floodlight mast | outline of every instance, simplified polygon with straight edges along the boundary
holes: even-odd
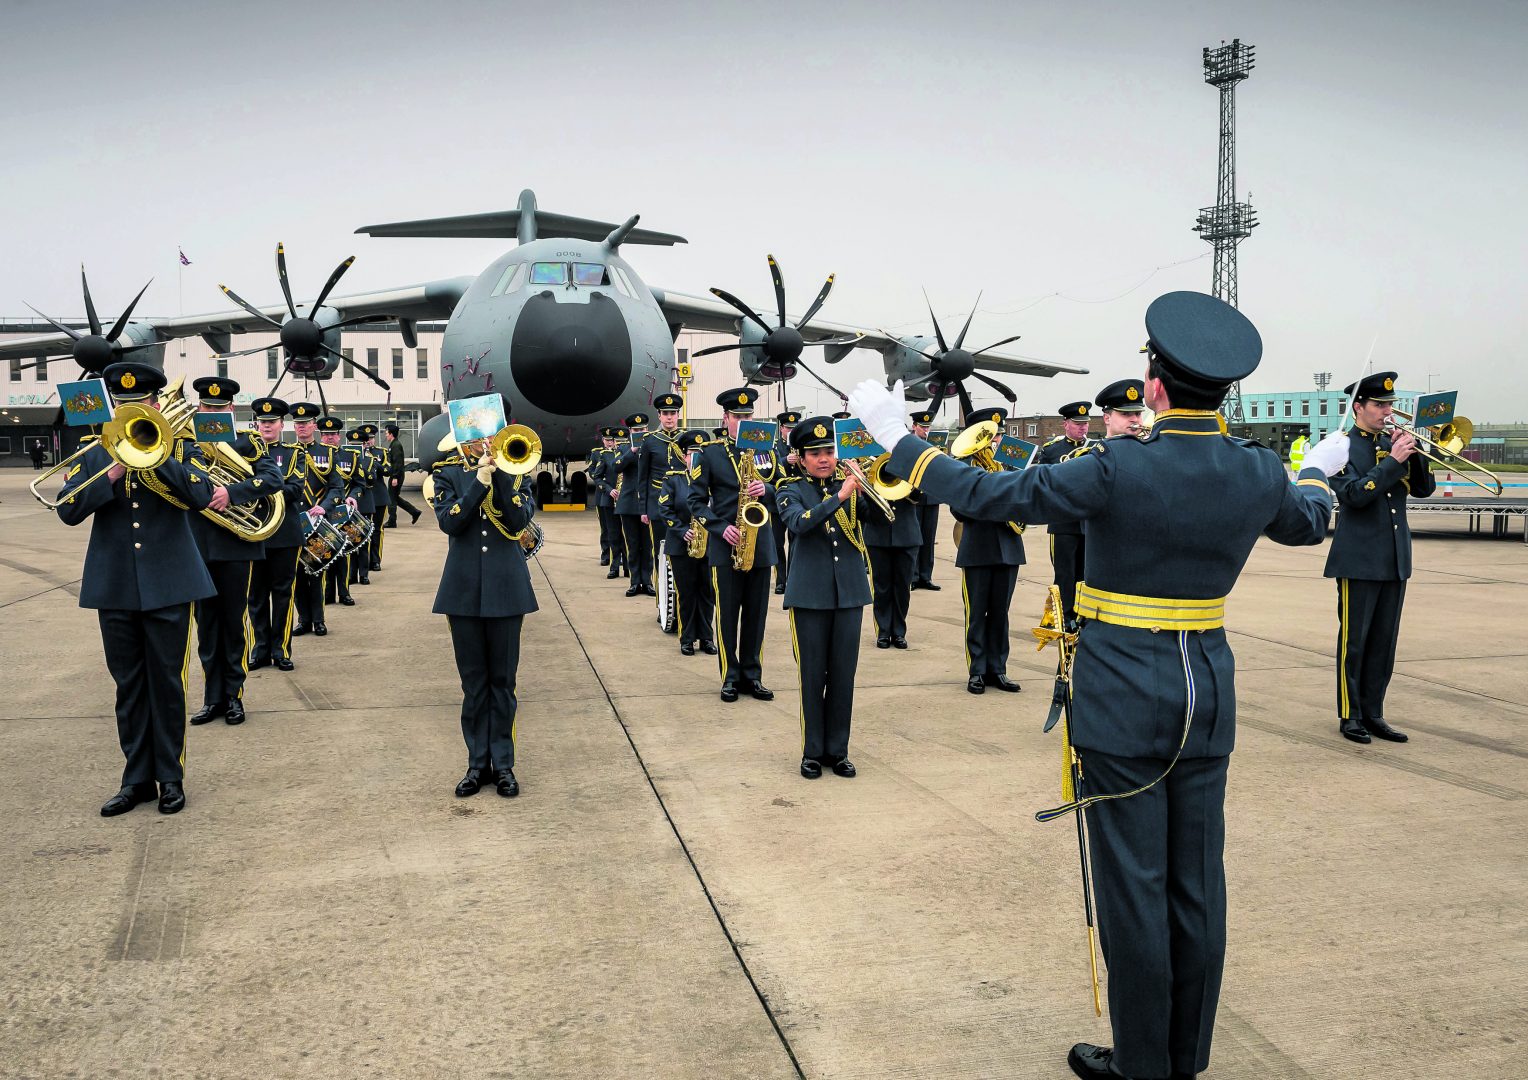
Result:
[[[1199,210],[1194,229],[1213,249],[1213,271],[1212,294],[1234,306],[1238,305],[1237,247],[1259,223],[1249,202],[1237,202],[1235,168],[1235,89],[1238,83],[1247,78],[1254,65],[1255,47],[1242,43],[1239,38],[1215,48],[1204,48],[1202,57],[1205,82],[1220,90],[1217,205]],[[1240,382],[1232,386],[1223,407],[1227,420],[1234,422],[1244,421]]]

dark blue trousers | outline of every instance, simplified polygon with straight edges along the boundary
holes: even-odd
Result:
[[[97,610],[107,667],[116,685],[116,715],[120,745],[126,760],[122,781],[123,786],[183,780],[187,732],[186,682],[192,647],[192,603],[145,611],[106,609]]]
[[[468,753],[468,767],[492,771],[512,769],[515,763],[516,683],[523,616],[484,618],[448,615],[448,621],[463,693],[461,726]]]

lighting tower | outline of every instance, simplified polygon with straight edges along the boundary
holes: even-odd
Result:
[[[1242,43],[1239,38],[1227,44],[1223,41],[1218,48],[1204,48],[1202,57],[1205,81],[1220,90],[1219,131],[1219,150],[1216,205],[1199,210],[1194,230],[1214,248],[1212,294],[1238,307],[1237,266],[1237,247],[1259,223],[1249,202],[1237,202],[1235,176],[1235,89],[1237,84],[1248,77],[1254,65],[1254,47]],[[1243,420],[1240,383],[1232,387],[1224,406],[1227,419],[1235,423]]]
[[[1328,372],[1319,372],[1314,374],[1314,380],[1317,387],[1318,391],[1325,392],[1330,384],[1332,379],[1332,373]]]

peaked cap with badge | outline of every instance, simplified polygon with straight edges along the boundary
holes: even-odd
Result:
[[[788,410],[776,415],[775,419],[776,423],[783,427],[789,426],[793,426],[801,422],[801,415],[798,411]]]
[[[790,446],[794,449],[800,451],[825,447],[836,447],[835,431],[833,418],[825,416],[814,416],[799,423],[793,428],[789,438]]]
[[[683,400],[679,395],[672,393],[665,393],[654,397],[652,404],[654,409],[660,411],[678,411],[682,409]]]
[[[1163,294],[1148,307],[1145,317],[1149,354],[1191,388],[1216,393],[1251,374],[1261,361],[1262,343],[1259,332],[1247,317],[1224,301],[1209,295],[1186,290]]]
[[[323,413],[317,404],[310,402],[299,402],[289,406],[289,413],[296,422],[315,422]]]
[[[262,397],[254,400],[251,404],[251,409],[256,420],[275,420],[284,418],[288,414],[289,408],[284,400],[273,397]]]
[[[646,426],[650,422],[650,418],[646,414],[641,412],[637,412],[626,417],[624,421],[625,425],[629,428],[633,428]]]
[[[143,363],[132,361],[125,361],[108,365],[101,374],[112,397],[119,402],[132,402],[145,400],[164,388],[167,383],[164,373],[159,369]]]
[[[192,384],[192,388],[199,396],[201,403],[223,405],[233,409],[233,399],[240,389],[240,384],[232,379],[216,376],[207,376],[196,379]]]
[[[748,387],[740,387],[727,390],[717,396],[716,403],[722,406],[726,412],[741,415],[752,415],[759,396],[758,390]]]
[[[914,424],[922,426],[928,426],[932,425],[935,419],[935,413],[931,410],[924,410],[911,414],[910,421]]]
[[[1143,412],[1145,407],[1143,398],[1144,384],[1141,380],[1131,379],[1123,379],[1110,384],[1099,393],[1096,403],[1101,409],[1119,412]]]
[[[676,437],[675,444],[682,451],[698,449],[711,441],[705,430],[692,428],[682,432]]]
[[[1355,400],[1359,402],[1371,401],[1382,402],[1391,402],[1397,399],[1396,390],[1397,372],[1386,371],[1370,374],[1357,382],[1348,384],[1343,390],[1343,394],[1354,395],[1355,386],[1357,390]]]
[[[1084,420],[1088,418],[1092,402],[1085,400],[1066,403],[1058,409],[1058,415],[1065,419],[1072,420]]]
[[[317,420],[318,430],[325,433],[344,432],[344,422],[342,418],[334,415],[325,415]]]

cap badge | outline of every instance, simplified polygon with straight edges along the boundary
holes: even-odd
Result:
[[[993,413],[991,418],[993,423],[999,423],[1001,419],[1000,413]]]
[[[1138,390],[1133,386],[1129,386],[1126,391],[1126,396],[1128,400],[1133,401],[1137,400],[1140,395]]]
[[[1383,383],[1385,391],[1392,391],[1394,388],[1394,381],[1390,378],[1386,378]]]
[[[1086,410],[1086,406],[1079,406],[1077,409],[1077,414],[1080,416],[1085,414]]]
[[[821,424],[817,424],[814,429],[814,437],[822,438],[827,436],[827,430],[825,426]]]
[[[737,397],[737,402],[740,404],[746,404],[747,400],[747,395],[745,391],[744,393],[740,393]]]
[[[209,388],[209,396],[216,397],[220,396],[221,392],[221,387],[217,384],[213,383]]]
[[[267,402],[262,405],[262,412],[267,413],[272,412],[272,404],[269,402]]]
[[[121,376],[119,381],[122,388],[129,390],[133,389],[137,381],[134,375],[130,372],[124,372]]]

